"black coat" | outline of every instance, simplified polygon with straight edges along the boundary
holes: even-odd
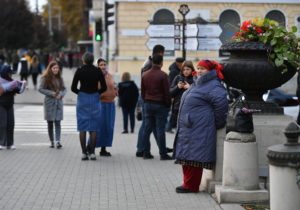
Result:
[[[181,72],[181,71],[177,66],[175,61],[174,63],[172,63],[169,67],[169,72],[170,70],[169,75],[169,81],[171,85],[176,76],[180,74]]]
[[[181,98],[183,94],[186,90],[187,89],[179,89],[177,85],[179,81],[180,77],[184,77],[181,75],[177,75],[174,79],[171,85],[170,90],[170,94],[173,99],[172,110],[172,117],[171,115],[172,122],[172,126],[175,127],[176,127],[177,122],[177,118],[180,105]],[[185,78],[185,81],[189,83],[191,85],[193,82],[193,76],[188,76],[190,77]]]
[[[139,97],[139,93],[138,88],[134,82],[135,81],[123,81],[125,82],[120,82],[118,86],[119,104],[122,108],[133,109],[134,109],[137,103]]]

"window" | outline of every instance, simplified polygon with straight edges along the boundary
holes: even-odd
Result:
[[[277,10],[273,10],[269,12],[268,12],[265,17],[269,19],[274,20],[278,22],[280,26],[286,27],[286,22],[284,14],[281,11]]]
[[[234,36],[236,32],[240,31],[239,30],[240,24],[240,19],[239,15],[236,11],[232,10],[229,9],[222,12],[219,19],[219,24],[222,30],[222,32],[220,36],[220,39],[222,43],[223,44],[231,40],[232,36]]]
[[[300,15],[298,15],[297,17],[296,15],[295,26],[296,26],[298,30],[297,29],[297,34],[300,35]]]
[[[166,9],[161,9],[157,11],[154,16],[152,24],[173,24],[175,23],[175,19],[174,14],[170,11]]]

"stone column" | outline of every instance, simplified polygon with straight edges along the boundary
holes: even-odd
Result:
[[[295,210],[299,210],[300,206],[300,142],[299,144],[298,139],[300,132],[300,128],[295,122],[291,122],[285,129],[284,133],[287,138],[287,142],[284,144],[275,145],[268,148],[267,156],[269,160],[270,182],[270,204],[271,210],[280,210],[284,209]]]
[[[230,132],[226,135],[226,139],[224,143],[224,149],[223,172],[222,185],[216,185],[215,190],[218,202],[221,203],[227,202],[234,203],[256,201],[263,201],[268,200],[268,192],[263,189],[259,189],[258,168],[258,149],[255,135],[252,133],[248,133]]]

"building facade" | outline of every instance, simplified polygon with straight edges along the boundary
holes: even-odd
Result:
[[[157,38],[155,34],[163,35],[174,29],[161,25],[170,25],[178,23],[183,17],[178,10],[183,1],[176,0],[165,1],[161,0],[154,0],[150,1],[144,0],[115,0],[115,25],[111,28],[110,46],[109,50],[110,58],[110,70],[120,75],[126,71],[136,75],[140,74],[140,68],[145,60],[151,53],[151,47],[162,40],[162,44],[167,48],[173,49],[169,45],[174,45],[172,37],[161,37]],[[288,28],[295,25],[300,29],[300,0],[294,0],[229,0],[225,1],[221,0],[217,1],[201,0],[190,0],[183,3],[188,5],[190,10],[185,18],[192,23],[197,23],[206,22],[214,24],[217,29],[213,38],[209,37],[203,37],[200,42],[198,38],[198,49],[200,45],[200,50],[192,49],[194,44],[197,45],[197,38],[188,43],[188,48],[193,50],[187,50],[187,59],[196,61],[203,58],[220,59],[219,55],[218,46],[230,40],[235,33],[243,21],[257,17],[263,18],[266,17],[276,20],[282,25]],[[168,67],[177,57],[182,55],[182,50],[168,50],[164,60],[164,65],[163,70],[168,71]],[[193,29],[187,26],[186,33]]]

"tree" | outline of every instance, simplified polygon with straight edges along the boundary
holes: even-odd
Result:
[[[52,9],[52,14],[53,16],[57,15],[59,11],[57,8],[61,8],[61,12],[62,20],[63,30],[66,36],[76,42],[78,40],[87,38],[88,29],[87,28],[87,22],[88,20],[86,16],[87,16],[88,7],[90,6],[90,1],[88,0],[78,0],[74,1],[58,0],[50,0],[53,10]],[[48,5],[45,5],[44,8],[43,16],[48,23]],[[53,19],[53,24],[55,29],[56,19]]]
[[[30,48],[37,49],[42,49],[47,47],[50,43],[50,37],[47,26],[45,24],[42,17],[38,15],[35,15],[34,17],[33,26],[34,28],[33,39],[30,45]]]
[[[0,6],[1,4],[0,11],[0,48],[13,49],[24,48],[28,47],[31,43],[34,37],[34,29],[33,25],[34,15],[31,13],[25,0],[0,0]]]

